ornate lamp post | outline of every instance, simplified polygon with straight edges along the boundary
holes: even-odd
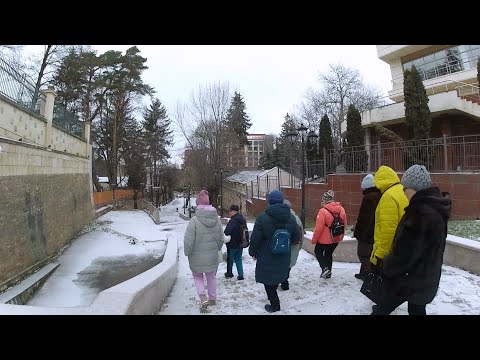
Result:
[[[291,129],[290,133],[287,135],[293,143],[297,137],[300,133],[301,139],[301,147],[302,169],[302,177],[301,188],[302,192],[301,205],[301,211],[300,218],[304,228],[305,228],[305,146],[306,148],[305,139],[305,135],[308,129],[302,124],[296,129]],[[311,130],[306,137],[310,140],[309,142],[316,146],[318,136]]]

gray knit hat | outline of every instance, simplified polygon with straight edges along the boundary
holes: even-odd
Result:
[[[407,169],[404,174],[402,178],[401,182],[405,188],[410,188],[416,191],[419,191],[427,188],[432,187],[432,181],[430,176],[427,170],[424,165],[413,165]]]
[[[328,191],[324,193],[322,197],[322,201],[325,203],[328,203],[334,201],[335,194],[334,193],[332,190],[328,190]]]
[[[367,174],[363,179],[361,183],[361,189],[363,190],[375,187],[373,180],[373,178],[374,178],[372,174]]]

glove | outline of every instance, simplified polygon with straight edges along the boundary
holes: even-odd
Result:
[[[226,236],[228,235],[224,235],[224,243],[226,243],[230,242],[231,238],[231,237],[230,235]]]
[[[379,268],[383,268],[383,259],[380,258],[376,256],[375,257],[377,261],[377,265]]]

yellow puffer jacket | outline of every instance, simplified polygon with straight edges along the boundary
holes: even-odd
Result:
[[[391,251],[393,239],[398,225],[405,212],[405,208],[408,206],[409,202],[403,190],[403,187],[398,176],[394,170],[387,166],[381,166],[375,174],[373,180],[375,185],[383,194],[376,209],[375,216],[374,241],[373,249],[371,255],[370,262],[376,265],[377,261],[376,257],[382,259]]]

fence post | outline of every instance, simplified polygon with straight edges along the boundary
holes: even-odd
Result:
[[[367,172],[370,173],[371,171],[371,148],[369,143],[367,146],[366,144],[367,161]]]
[[[253,179],[251,182],[251,198],[252,200],[254,196],[253,195]]]
[[[269,182],[268,173],[266,176],[266,184],[267,194],[269,191]]]
[[[327,171],[326,154],[326,148],[323,148],[323,166],[324,170],[323,172],[324,182],[327,183]]]
[[[261,192],[259,191],[260,189],[259,176],[257,176],[257,198],[260,198],[259,193]]]
[[[280,169],[277,165],[277,183],[278,189],[276,189],[280,191],[280,186],[281,188],[280,181]]]
[[[45,110],[44,116],[47,121],[45,131],[44,146],[49,147],[47,146],[52,144],[52,125],[53,119],[54,105],[56,94],[54,90],[53,86],[49,86],[48,89],[42,91],[46,98],[45,105]]]
[[[444,157],[444,170],[446,174],[448,171],[448,160],[447,143],[446,134],[443,134],[443,139]]]
[[[378,164],[376,165],[378,165],[377,170],[381,165],[381,146],[380,141],[377,141],[377,150],[378,148],[377,155],[377,160]]]

